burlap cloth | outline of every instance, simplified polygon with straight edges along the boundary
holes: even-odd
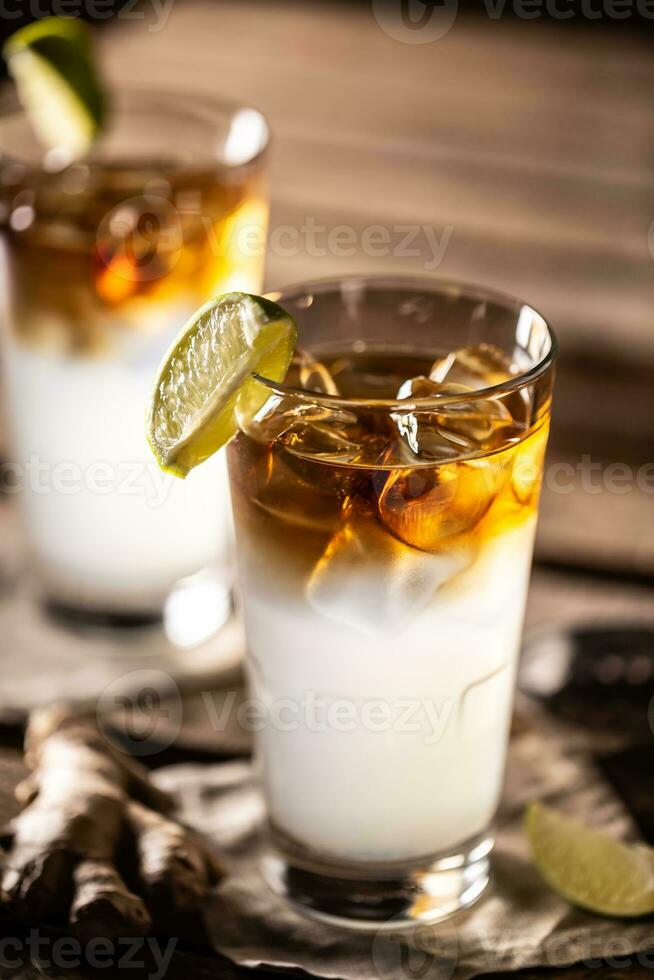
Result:
[[[625,839],[636,839],[630,817],[594,765],[583,737],[541,715],[535,706],[522,703],[511,742],[505,792],[497,823],[493,881],[485,897],[473,908],[439,925],[419,928],[411,934],[394,930],[366,934],[327,926],[298,913],[270,892],[260,874],[257,826],[263,809],[248,762],[233,762],[212,766],[181,765],[158,770],[157,781],[178,793],[183,818],[213,838],[229,872],[205,913],[213,948],[241,965],[302,969],[318,977],[338,977],[347,980],[403,980],[407,978],[464,978],[491,971],[512,970],[530,966],[559,966],[581,961],[592,967],[601,959],[620,966],[622,957],[654,946],[654,920],[622,921],[605,919],[575,910],[546,887],[529,860],[522,825],[524,807],[530,800],[541,799]],[[642,965],[654,966],[654,955],[640,954]]]

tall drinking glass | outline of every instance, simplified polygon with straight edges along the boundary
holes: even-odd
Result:
[[[305,285],[270,295],[298,320],[299,351],[284,386],[259,378],[270,397],[229,448],[228,455],[252,690],[265,715],[256,746],[269,829],[264,870],[274,889],[319,916],[360,925],[437,920],[477,900],[488,882],[493,820],[501,790],[550,411],[555,340],[544,319],[528,305],[484,289],[430,280],[354,278]]]
[[[151,379],[159,361],[186,318],[209,297],[228,290],[260,291],[268,210],[264,166],[269,129],[257,110],[203,96],[136,90],[115,93],[109,130],[86,160],[70,165],[56,150],[43,155],[22,112],[7,105],[0,116],[1,247],[4,300],[2,348],[14,482],[23,515],[33,576],[46,602],[79,618],[112,622],[157,620],[179,584],[200,583],[193,615],[196,623],[225,617],[229,584],[230,521],[224,453],[182,483],[161,475],[145,441],[144,415]],[[199,609],[203,595],[211,608]]]

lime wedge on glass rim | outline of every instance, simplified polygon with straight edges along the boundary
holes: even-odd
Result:
[[[526,814],[526,831],[534,860],[541,874],[550,887],[571,903],[594,913],[616,917],[637,917],[654,912],[654,851],[642,845],[626,845],[605,834],[539,803],[529,805]]]
[[[245,405],[248,415],[253,416],[267,399],[269,392],[252,378],[256,374],[281,383],[289,367],[296,343],[297,333],[295,322],[280,306],[262,297],[233,291],[213,299],[197,311],[187,323],[163,360],[152,394],[147,419],[148,440],[161,469],[182,477],[228,442],[238,431],[236,412]]]
[[[19,98],[39,140],[49,148],[61,148],[72,160],[83,156],[101,132],[106,114],[106,100],[95,64],[91,32],[85,23],[78,18],[48,17],[36,21],[17,31],[4,44],[2,52],[16,84]]]

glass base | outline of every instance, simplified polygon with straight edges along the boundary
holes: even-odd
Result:
[[[331,924],[355,929],[378,931],[385,929],[409,928],[446,919],[476,902],[488,886],[490,875],[490,855],[494,838],[483,835],[458,847],[452,852],[408,864],[386,865],[383,870],[377,865],[327,864],[291,850],[287,845],[280,849],[277,840],[268,843],[262,859],[262,868],[265,879],[274,892],[308,915]]]
[[[128,631],[150,627],[161,627],[163,619],[162,612],[123,612],[96,606],[80,606],[45,595],[39,598],[45,612],[56,624],[64,628],[78,629]]]
[[[231,585],[225,576],[206,568],[195,574],[179,580],[164,599],[155,603],[139,604],[138,597],[126,597],[123,603],[114,598],[108,599],[80,591],[76,593],[69,588],[65,589],[48,580],[41,582],[37,579],[33,582],[34,595],[46,614],[60,627],[89,632],[104,631],[128,634],[152,628],[162,631],[167,641],[175,647],[184,649],[205,643],[223,627],[233,612]]]

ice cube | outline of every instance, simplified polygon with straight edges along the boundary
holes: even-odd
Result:
[[[459,440],[450,438],[448,433],[440,430],[434,409],[430,408],[423,411],[396,411],[390,414],[400,438],[400,457],[411,463],[414,458],[438,460],[451,459],[461,454],[462,448]],[[397,399],[412,402],[427,398],[432,398],[443,393],[444,386],[424,376],[418,376],[404,381],[397,392]],[[409,451],[402,453],[402,448]]]
[[[327,485],[322,481],[306,479],[292,464],[293,458],[277,448],[263,449],[263,455],[256,461],[257,475],[247,481],[247,492],[256,508],[279,523],[307,531],[334,533],[340,524],[345,492],[332,485]]]
[[[412,378],[406,379],[400,386],[397,392],[397,399],[402,400],[432,398],[442,394],[444,385],[424,376],[418,376]]]
[[[501,400],[493,399],[476,399],[466,397],[474,390],[461,384],[437,382],[430,378],[419,376],[405,381],[398,390],[398,399],[418,402],[422,399],[444,399],[441,407],[433,403],[423,410],[417,409],[405,412],[395,411],[392,417],[401,438],[414,456],[421,459],[445,460],[464,455],[468,455],[497,447],[509,434],[508,429],[513,421],[511,414]],[[452,396],[462,395],[461,402],[452,401]]]
[[[281,438],[289,448],[306,446],[307,454],[347,462],[357,454],[356,442],[348,435],[347,428],[357,424],[357,415],[346,410],[317,403],[292,394],[274,393],[266,397],[265,387],[255,379],[251,379],[241,392],[236,407],[236,413],[239,429],[258,441],[267,443]],[[284,384],[320,394],[338,395],[338,390],[327,368],[304,350],[295,353]],[[264,400],[254,414],[251,406],[260,404]]]
[[[397,429],[399,450],[397,454],[400,460],[408,464],[421,460],[443,461],[455,458],[462,453],[462,449],[459,440],[452,440],[447,433],[441,432],[435,423],[434,417],[425,413],[411,412],[404,413],[395,412],[391,415]]]
[[[469,556],[464,550],[429,554],[408,547],[381,526],[372,508],[359,501],[349,503],[345,509],[342,523],[331,539],[313,571],[307,584],[307,599],[314,610],[336,623],[373,637],[399,634],[431,603],[437,591],[468,564]]]
[[[258,442],[272,442],[280,438],[294,427],[300,427],[306,423],[321,420],[326,412],[322,407],[299,401],[291,396],[275,393],[268,396],[257,410],[252,415],[252,406],[262,399],[260,393],[263,386],[253,379],[244,389],[238,399],[235,410],[239,429]]]
[[[287,377],[287,383],[295,387],[300,387],[309,391],[336,396],[339,395],[339,390],[328,368],[321,362],[317,360],[307,351],[300,349],[295,352]]]
[[[457,349],[436,360],[432,366],[429,379],[441,384],[445,382],[465,385],[471,389],[477,390],[499,384],[513,376],[516,372],[511,360],[503,351],[488,343]]]
[[[316,485],[345,496],[355,493],[370,495],[371,466],[375,466],[388,444],[388,435],[375,434],[350,413],[337,411],[306,423],[289,428],[281,438],[288,464],[305,479]]]
[[[431,552],[440,552],[444,545],[456,537],[472,531],[488,511],[508,476],[508,462],[499,455],[474,460],[446,463],[435,466],[418,466],[407,469],[396,469],[388,471],[378,497],[379,514],[383,522],[397,537],[410,546]]]
[[[322,489],[344,497],[371,481],[365,467],[376,463],[388,442],[388,435],[376,434],[362,424],[355,413],[342,408],[314,404],[310,400],[305,402],[292,395],[273,394],[253,416],[245,403],[240,399],[236,409],[239,429],[256,442],[275,447],[275,453],[283,457],[285,466],[302,480],[316,486],[318,494]]]
[[[240,429],[261,447],[256,476],[252,481],[259,489],[255,502],[264,510],[299,526],[325,527],[324,511],[340,510],[343,501],[354,492],[366,492],[371,479],[364,465],[367,452],[375,462],[380,449],[373,450],[366,435],[356,432],[356,417],[352,413],[299,403],[292,397],[274,395],[253,418],[239,418]],[[328,530],[334,523],[330,515],[327,519]],[[316,506],[312,506],[312,496]]]
[[[353,421],[347,419],[347,413],[333,413],[331,417],[327,415],[317,419],[307,420],[303,425],[295,425],[284,434],[284,443],[290,452],[308,458],[342,464],[355,463],[360,455],[361,445],[355,433],[350,431],[351,426],[356,425],[356,416]]]
[[[469,390],[477,390],[501,384],[519,373],[520,365],[499,349],[490,344],[484,344],[458,349],[436,360],[432,366],[430,373],[430,379],[438,383],[463,385]],[[524,388],[503,394],[500,399],[495,399],[494,404],[504,409],[504,416],[510,416],[515,426],[524,429],[528,422],[531,405],[530,389]]]
[[[446,403],[436,415],[436,426],[439,432],[447,436],[452,443],[460,445],[464,452],[486,451],[496,448],[512,436],[513,416],[502,401],[494,399],[472,399],[466,401]]]

